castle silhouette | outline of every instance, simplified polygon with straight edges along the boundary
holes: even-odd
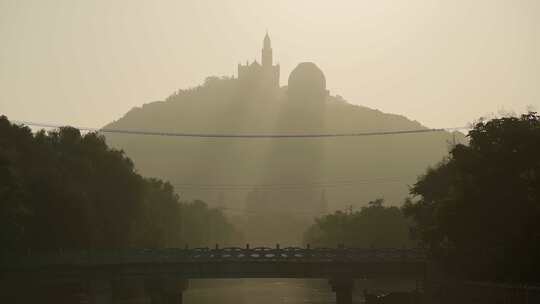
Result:
[[[326,79],[323,72],[313,62],[302,62],[292,71],[288,78],[287,91],[288,99],[291,101],[304,104],[322,104],[330,94],[326,87]],[[255,60],[250,64],[248,61],[245,65],[238,64],[238,82],[245,87],[249,87],[261,89],[264,91],[275,91],[280,88],[280,64],[273,65],[273,52],[270,38],[267,31],[263,41],[263,46],[261,54],[261,64]]]
[[[273,66],[273,53],[271,45],[271,41],[267,32],[264,38],[261,59],[262,65],[255,60],[250,64],[246,61],[246,65],[238,64],[238,78],[240,82],[247,83],[257,83],[261,84],[265,87],[275,89],[279,88],[280,74],[280,68],[279,64]]]

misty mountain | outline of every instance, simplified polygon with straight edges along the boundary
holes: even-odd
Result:
[[[436,164],[448,151],[453,135],[446,132],[317,139],[252,139],[194,138],[113,134],[107,134],[108,143],[122,149],[132,158],[143,175],[159,177],[170,181],[184,199],[200,198],[234,215],[278,212],[284,210],[295,215],[312,217],[332,210],[382,197],[392,204],[399,204],[407,194],[408,188],[428,166]],[[110,129],[146,130],[151,131],[224,134],[319,133],[360,132],[425,129],[422,125],[405,117],[351,104],[339,96],[324,95],[320,103],[295,100],[290,96],[290,85],[273,90],[243,82],[239,79],[210,77],[201,86],[176,92],[163,101],[152,102],[131,110],[124,117],[104,127]],[[310,92],[314,91],[307,80],[306,89]],[[463,136],[458,134],[457,140],[463,141]],[[265,222],[259,218],[258,224]]]
[[[313,138],[214,138],[182,137],[108,133],[107,140],[113,146],[123,149],[134,161],[142,174],[169,180],[183,199],[203,199],[211,205],[223,208],[244,230],[247,239],[297,242],[314,217],[342,208],[355,208],[375,198],[383,198],[392,205],[401,204],[418,175],[442,159],[453,140],[463,141],[463,135],[444,132],[427,132],[423,133],[349,137]],[[242,134],[313,134],[421,130],[426,127],[403,116],[387,113],[350,103],[338,95],[333,95],[327,90],[325,74],[313,63],[300,63],[289,75],[287,86],[279,86],[280,66],[273,63],[270,39],[265,36],[260,62],[238,64],[238,78],[210,77],[200,86],[175,92],[163,101],[152,102],[131,110],[118,120],[107,125],[105,129],[137,130],[179,133]]]

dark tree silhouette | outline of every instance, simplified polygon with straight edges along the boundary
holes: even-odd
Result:
[[[203,202],[181,203],[171,184],[155,179],[144,178],[137,173],[132,162],[122,151],[110,149],[102,136],[95,133],[81,134],[77,129],[66,127],[51,132],[39,131],[34,135],[29,128],[11,124],[4,115],[0,119],[0,239],[2,250],[41,250],[178,246],[188,243],[199,245],[230,241],[235,231],[220,211],[209,209]]]
[[[333,247],[339,244],[343,244],[352,247],[371,248],[399,248],[412,245],[408,235],[409,224],[399,208],[395,207],[385,207],[381,198],[368,203],[368,206],[364,207],[359,211],[349,213],[340,211],[318,218],[315,223],[306,232],[304,236],[304,242],[317,246],[324,246]]]
[[[413,232],[417,238],[427,245],[431,253],[457,274],[473,279],[483,279],[505,281],[538,281],[540,277],[540,190],[540,117],[534,113],[529,113],[518,118],[512,117],[501,118],[477,123],[469,133],[470,145],[455,145],[448,157],[436,167],[428,170],[411,189],[411,193],[414,197],[406,202],[404,209],[406,214],[414,219],[415,225]]]

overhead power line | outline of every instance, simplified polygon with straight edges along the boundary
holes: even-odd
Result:
[[[258,187],[288,186],[295,186],[318,185],[339,184],[362,183],[369,182],[367,183],[382,181],[395,181],[399,179],[407,178],[407,176],[399,176],[401,177],[385,177],[355,180],[348,179],[348,180],[322,181],[309,182],[293,183],[206,183],[202,184],[198,183],[177,183],[174,185],[189,186],[214,186],[218,187],[221,186],[225,187],[232,186]],[[412,178],[417,176],[408,176]]]
[[[199,133],[177,132],[154,131],[131,129],[115,129],[99,128],[79,127],[73,126],[82,131],[105,133],[125,134],[134,135],[159,136],[175,137],[198,138],[227,138],[250,139],[281,138],[321,138],[344,137],[378,136],[387,135],[413,134],[418,133],[449,132],[468,129],[468,127],[438,128],[432,128],[405,130],[372,131],[358,132],[332,133],[278,133],[274,134],[270,133]],[[66,125],[24,121],[12,121],[15,123],[33,127],[48,128],[60,128]]]
[[[216,207],[216,209],[233,213],[249,214],[256,215],[266,215],[272,211],[263,209],[261,210],[251,210],[243,208],[223,207]],[[292,210],[288,209],[285,213],[290,214],[300,214],[316,216],[327,214],[327,212],[323,213],[315,211],[303,210]]]
[[[364,185],[384,184],[393,183],[402,183],[408,181],[400,177],[400,179],[377,179],[357,181],[352,180],[346,181],[327,182],[305,183],[275,184],[192,184],[174,183],[173,185],[176,189],[183,190],[214,190],[219,191],[224,190],[258,190],[262,191],[277,190],[286,190],[311,189],[345,187],[352,187]]]

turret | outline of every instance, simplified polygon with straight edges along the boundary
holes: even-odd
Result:
[[[238,79],[245,83],[257,83],[267,89],[275,89],[279,88],[280,67],[279,64],[274,66],[273,63],[273,55],[270,38],[267,31],[263,41],[261,64],[256,61],[252,63],[246,62],[246,65],[238,64]]]
[[[270,38],[267,32],[264,38],[262,53],[262,63],[263,67],[270,69],[272,67],[273,63],[273,58]]]

